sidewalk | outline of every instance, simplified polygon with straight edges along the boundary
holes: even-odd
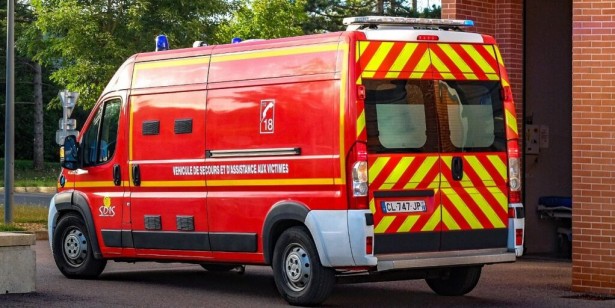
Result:
[[[55,187],[14,187],[14,192],[19,193],[55,193],[57,192],[57,188]],[[4,187],[0,187],[0,193],[4,193]]]

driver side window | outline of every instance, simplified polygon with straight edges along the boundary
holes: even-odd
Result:
[[[97,111],[88,129],[84,134],[81,147],[83,154],[83,158],[84,166],[91,166],[103,164],[110,160],[113,156],[116,144],[119,118],[121,105],[120,99],[114,99],[104,103]]]

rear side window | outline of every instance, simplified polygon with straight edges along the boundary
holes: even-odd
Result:
[[[368,142],[368,151],[372,153],[438,152],[505,151],[505,130],[499,81],[456,81],[432,80],[364,79],[364,84],[366,88],[365,113]]]

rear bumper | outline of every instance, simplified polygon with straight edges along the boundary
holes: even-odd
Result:
[[[377,255],[378,261],[376,270],[381,271],[424,268],[459,266],[480,265],[515,262],[516,258],[515,253],[505,248],[499,249],[488,249],[455,251],[433,252],[423,253],[401,254]]]

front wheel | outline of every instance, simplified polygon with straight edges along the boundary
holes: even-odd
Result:
[[[459,296],[467,294],[475,288],[480,278],[482,267],[479,266],[475,267],[463,267],[450,269],[449,274],[442,277],[425,279],[430,288],[437,294],[447,296]]]
[[[321,303],[328,297],[332,290],[335,283],[335,273],[333,269],[322,267],[317,251],[308,231],[305,227],[292,227],[282,233],[275,245],[272,266],[273,267],[274,279],[278,290],[284,299],[291,305],[317,305]]]
[[[81,217],[75,214],[67,214],[60,219],[53,235],[53,245],[52,250],[55,262],[59,270],[68,278],[96,278],[104,269],[106,265],[106,260],[95,259],[93,253],[90,238],[84,223]]]

